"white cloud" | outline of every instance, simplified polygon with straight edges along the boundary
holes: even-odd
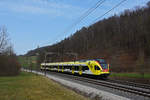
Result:
[[[15,12],[25,13],[34,14],[50,14],[58,16],[61,15],[61,12],[57,11],[59,10],[54,9],[50,9],[42,7],[35,6],[29,5],[12,5],[14,6],[9,9]]]
[[[55,16],[69,17],[78,16],[83,9],[84,8],[77,7],[72,5],[66,4],[60,2],[56,2],[52,1],[46,2],[46,0],[21,0],[22,2],[18,1],[20,0],[14,0],[17,2],[13,2],[9,0],[4,1],[5,0],[3,0],[1,1],[0,2],[0,6],[1,10],[0,11],[5,11],[10,12],[10,11],[14,13],[18,13],[31,14],[44,14],[51,15],[57,17]]]

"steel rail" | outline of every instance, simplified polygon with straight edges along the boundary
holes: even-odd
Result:
[[[150,97],[150,91],[145,91],[140,89],[136,89],[140,87],[135,88],[137,87],[130,87],[127,85],[123,85],[119,83],[118,85],[118,83],[114,83],[106,81],[101,80],[97,80],[89,78],[82,77],[74,76],[71,75],[71,78],[79,81],[87,82],[93,84],[102,86],[110,88],[119,90],[127,92],[136,94],[147,97]],[[67,76],[68,77],[69,76],[70,78],[70,75],[64,74],[63,75],[63,76]]]
[[[139,89],[133,88],[126,86],[121,85],[117,84],[119,85],[111,83],[103,81],[98,81],[93,79],[85,78],[81,77],[83,78],[79,77],[77,77],[74,79],[81,81],[87,82],[93,84],[102,86],[110,88],[119,90],[127,92],[136,94],[147,97],[150,97],[150,92],[148,91],[141,90]]]
[[[132,86],[140,88],[149,89],[150,91],[150,85],[146,84],[138,83],[126,81],[116,80],[111,79],[107,80],[107,81],[115,83],[117,83],[125,85]]]
[[[142,96],[147,97],[149,97],[150,99],[150,91],[146,91],[141,89],[136,89],[139,87],[135,88],[137,87],[129,87],[128,85],[124,85],[120,83],[115,83],[101,80],[97,80],[89,78],[76,76],[71,75],[63,74],[63,78],[64,76],[75,80],[76,80],[85,82],[96,85],[101,86],[107,87],[110,88],[115,89],[126,92],[131,93]],[[56,74],[57,73],[58,76],[58,74],[61,75],[62,78],[62,73],[60,73],[54,72]]]

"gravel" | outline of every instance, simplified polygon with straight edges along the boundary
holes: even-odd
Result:
[[[91,84],[81,82],[70,79],[65,78],[57,75],[52,74],[48,74],[45,76],[63,85],[63,86],[67,86],[66,87],[71,89],[80,94],[91,98],[93,100],[130,100],[130,99],[126,97],[120,96],[119,95],[104,91],[97,86],[96,85],[92,87]],[[45,75],[44,74],[40,72],[32,71],[33,73],[37,73],[41,75]],[[29,73],[29,70],[25,70],[23,71],[28,71]],[[116,92],[113,90],[112,90],[112,91]]]
[[[64,74],[55,72],[50,72],[50,70],[48,74],[52,76],[59,77],[60,79],[64,78],[63,79],[76,83],[81,84],[85,86],[91,87],[96,89],[105,91],[106,93],[106,91],[113,94],[118,95],[123,97],[132,99],[133,100],[150,100],[150,98],[135,94],[127,92],[121,91],[116,89],[105,87],[100,85],[96,85],[94,84],[88,83],[81,81],[75,80],[74,77],[76,76]]]

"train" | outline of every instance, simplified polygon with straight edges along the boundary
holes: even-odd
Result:
[[[68,73],[82,75],[88,75],[100,78],[104,78],[108,79],[107,78],[110,74],[109,67],[110,67],[108,63],[104,60],[106,59],[102,59],[103,58],[99,59],[95,59],[81,60],[76,61],[64,62],[45,62],[41,63],[41,70],[48,70],[57,72]]]

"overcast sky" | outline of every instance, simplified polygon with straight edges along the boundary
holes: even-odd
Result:
[[[4,26],[8,29],[9,36],[14,47],[15,52],[18,54],[24,54],[29,50],[31,50],[37,48],[37,46],[42,46],[51,45],[61,40],[65,37],[67,37],[84,26],[89,26],[95,19],[103,14],[110,9],[115,5],[121,1],[122,0],[107,0],[98,8],[90,15],[86,18],[80,23],[76,26],[72,28],[69,32],[65,33],[64,32],[68,26],[69,26],[87,10],[91,7],[97,2],[100,0],[0,0],[0,26]],[[149,0],[128,0],[122,4],[111,12],[99,20],[106,18],[115,14],[119,14],[125,10],[126,9],[135,9],[136,6],[144,6]]]

